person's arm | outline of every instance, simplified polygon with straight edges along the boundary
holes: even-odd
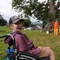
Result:
[[[28,50],[28,53],[35,54],[36,55],[40,53],[41,52],[40,48],[35,48],[37,49]]]
[[[41,51],[39,47],[33,45],[35,44],[30,40],[28,43],[28,51],[26,52],[37,55],[39,52],[40,54],[40,50]]]

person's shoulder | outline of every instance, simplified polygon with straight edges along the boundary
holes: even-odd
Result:
[[[15,33],[14,37],[17,39],[21,38],[23,36],[21,34],[17,33]]]

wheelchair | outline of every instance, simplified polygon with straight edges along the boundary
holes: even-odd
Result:
[[[6,38],[11,37],[11,39],[13,43],[13,47],[8,46],[6,50],[7,56],[6,60],[50,60],[49,57],[43,57],[41,58],[33,54],[25,52],[18,52],[17,54],[17,48],[16,50],[15,42],[14,38],[12,34],[6,34],[8,35],[0,36],[0,38],[8,37]],[[10,42],[10,41],[9,40],[9,42]]]

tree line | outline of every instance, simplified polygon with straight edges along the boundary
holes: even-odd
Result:
[[[0,15],[0,26],[4,26],[7,25],[7,21],[1,16],[3,15]]]

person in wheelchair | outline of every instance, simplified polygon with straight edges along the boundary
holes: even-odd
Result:
[[[12,16],[9,20],[9,26],[11,29],[14,35],[14,32],[17,32],[14,37],[15,39],[16,46],[18,53],[19,51],[26,52],[36,55],[40,57],[49,57],[50,59],[51,60],[55,60],[54,53],[53,51],[50,47],[46,46],[48,47],[43,47],[39,46],[39,47],[34,46],[33,42],[27,38],[29,37],[25,36],[27,35],[23,33],[22,30],[22,22],[25,20],[18,18],[20,17],[14,16]]]

